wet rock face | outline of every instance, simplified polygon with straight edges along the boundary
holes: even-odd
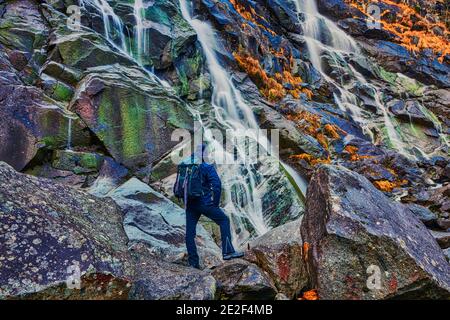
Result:
[[[218,294],[221,299],[244,300],[270,300],[274,298],[276,294],[276,289],[272,281],[265,273],[255,265],[241,259],[237,259],[225,263],[213,271],[212,274],[218,282]]]
[[[0,51],[0,114],[2,121],[0,128],[0,159],[8,163],[18,170],[22,170],[34,157],[39,150],[44,148],[49,149],[63,148],[67,145],[69,120],[61,104],[45,95],[43,91],[36,87],[24,84],[17,71],[4,53]],[[83,130],[85,126],[79,120],[74,120],[72,126],[73,142],[82,145],[89,142],[89,135]]]
[[[128,284],[133,273],[130,256],[127,250],[127,238],[122,226],[122,215],[112,200],[96,198],[87,194],[46,179],[41,179],[20,174],[5,163],[0,163],[0,222],[2,229],[0,236],[2,247],[0,254],[0,297],[6,298],[11,297],[58,299],[73,298],[85,299],[99,297],[106,298],[125,298],[128,291]],[[78,267],[82,278],[81,286],[85,291],[67,289],[66,284],[70,276],[76,275]],[[96,291],[97,286],[102,290]]]
[[[111,7],[124,24],[124,29],[128,30],[126,37],[132,38],[128,50],[130,55],[145,68],[154,70],[161,78],[169,80],[179,95],[191,99],[195,99],[207,94],[210,83],[207,69],[200,48],[196,43],[196,35],[190,26],[182,17],[178,0],[158,0],[154,1],[142,1],[143,7],[136,7],[134,1],[108,1]],[[84,0],[86,11],[83,10],[82,19],[83,24],[100,33],[105,32],[101,13],[93,0]],[[137,40],[138,36],[136,26],[140,22],[145,29],[139,30],[141,42]],[[117,35],[111,35],[114,41],[121,42]],[[59,11],[66,11],[62,7]]]
[[[102,142],[113,157],[137,174],[143,176],[149,175],[150,164],[169,151],[177,143],[171,141],[171,135],[174,129],[178,128],[191,129],[193,125],[191,116],[185,107],[184,103],[165,87],[153,75],[145,74],[137,68],[125,67],[121,65],[115,65],[88,69],[88,73],[79,85],[70,109],[77,113]]]
[[[403,73],[427,84],[431,84],[441,87],[449,87],[450,83],[448,58],[448,53],[441,57],[431,50],[418,50],[413,54],[406,48],[407,44],[402,45],[402,39],[388,28],[386,24],[395,23],[400,23],[404,14],[404,8],[393,3],[380,1],[376,3],[382,14],[381,28],[368,28],[366,9],[350,4],[352,1],[336,0],[318,0],[318,9],[325,15],[336,21],[341,28],[351,35],[357,38],[364,49],[389,71]],[[422,17],[427,17],[426,22],[434,22],[441,13],[433,7],[432,2],[411,1],[407,4],[413,12],[417,12]],[[413,31],[420,31],[429,28],[430,33],[420,34],[420,37],[432,37],[439,36],[444,39],[443,34],[436,33],[432,28],[425,25],[417,16],[411,15],[409,22]],[[412,45],[418,45],[418,37],[417,42],[411,41]],[[446,21],[443,16],[441,21]],[[444,49],[438,47],[438,51]],[[353,1],[354,5],[358,1]]]
[[[319,296],[323,299],[375,299],[398,298],[450,298],[450,267],[438,245],[426,228],[406,206],[393,202],[376,189],[364,177],[343,168],[332,166],[323,166],[317,170],[310,183],[307,200],[307,211],[303,219],[301,230],[302,238],[308,250],[306,254],[308,269],[314,287],[318,289]],[[373,271],[380,271],[379,282],[374,282]],[[370,286],[375,283],[380,285]]]

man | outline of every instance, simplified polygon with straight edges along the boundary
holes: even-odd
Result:
[[[195,242],[196,232],[196,227],[200,217],[202,214],[209,218],[220,226],[223,259],[228,260],[243,257],[243,253],[235,251],[232,242],[229,219],[219,206],[221,197],[221,182],[216,170],[212,164],[205,162],[206,156],[207,146],[203,143],[191,157],[183,161],[183,163],[199,163],[201,179],[201,185],[202,195],[198,197],[185,198],[186,214],[186,245],[188,253],[188,260],[190,265],[195,268],[200,268],[199,259]]]

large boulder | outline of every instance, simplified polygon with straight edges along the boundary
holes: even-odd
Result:
[[[300,232],[301,219],[299,219],[276,228],[250,242],[250,250],[246,255],[245,259],[257,265],[268,274],[273,281],[277,288],[278,292],[292,299],[308,284],[308,277],[302,254],[302,242]]]
[[[216,294],[216,281],[208,272],[186,267],[181,265],[169,263],[156,258],[150,253],[145,245],[138,244],[131,250],[135,261],[136,270],[135,279],[131,287],[129,298],[139,300],[211,300],[215,298]]]
[[[133,178],[110,192],[105,196],[113,198],[123,211],[124,217],[124,227],[130,242],[130,246],[141,243],[146,244],[150,250],[153,256],[166,261],[187,264],[187,258],[185,244],[185,232],[186,216],[184,210],[136,178]],[[212,238],[200,224],[197,228],[197,244],[200,257],[203,265],[208,268],[213,267],[221,263],[221,252]]]
[[[377,299],[400,298],[450,298],[450,267],[437,243],[426,228],[408,207],[390,200],[364,177],[341,167],[331,166],[321,166],[314,175],[309,186],[307,198],[307,210],[302,223],[301,232],[306,250],[306,258],[312,286],[317,289],[321,299]]]
[[[267,300],[274,299],[277,293],[276,288],[272,281],[266,273],[253,264],[241,259],[237,259],[225,263],[213,271],[212,274],[218,283],[218,297],[221,299],[244,300]]]
[[[191,129],[193,125],[191,115],[181,100],[174,95],[170,88],[164,87],[154,75],[146,74],[139,68],[113,64],[89,69],[87,74],[80,83],[71,104],[70,109],[78,114],[104,145],[115,160],[123,164],[134,172],[144,176],[148,175],[151,164],[172,149],[176,143],[171,141],[172,131],[178,128]]]
[[[116,204],[110,199],[100,199],[85,193],[46,179],[40,179],[18,173],[5,163],[0,163],[0,222],[2,229],[0,236],[1,249],[0,256],[0,298],[77,299],[103,299],[126,298],[134,271],[127,245],[128,240],[122,226],[122,216]],[[75,285],[79,274],[81,290],[72,290],[67,287],[67,283]]]

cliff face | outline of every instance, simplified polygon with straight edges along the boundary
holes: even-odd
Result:
[[[273,298],[277,293],[292,298],[309,289],[317,289],[320,297],[333,298],[348,296],[351,283],[341,284],[357,265],[344,263],[340,252],[371,265],[377,260],[395,276],[396,286],[374,294],[358,294],[357,298],[424,297],[444,297],[448,295],[448,265],[430,231],[448,253],[450,167],[448,137],[450,133],[450,34],[448,2],[379,0],[375,5],[366,1],[338,0],[162,0],[148,1],[92,0],[66,1],[0,0],[0,160],[22,173],[35,176],[35,188],[13,193],[14,179],[27,179],[3,164],[0,198],[8,204],[0,207],[2,225],[13,227],[8,219],[29,213],[56,225],[54,237],[69,230],[77,231],[89,246],[76,251],[59,242],[54,258],[70,261],[83,254],[119,256],[118,265],[81,264],[85,283],[97,283],[93,275],[108,274],[118,284],[101,292],[103,296],[120,297],[117,292],[133,298],[184,298],[245,297]],[[171,192],[177,165],[169,157],[181,146],[170,138],[175,129],[194,131],[195,123],[200,123],[201,130],[228,130],[235,144],[247,129],[279,129],[279,158],[266,154],[254,164],[217,165],[223,184],[222,206],[230,216],[238,245],[254,244],[245,261],[219,266],[229,278],[185,269],[183,215]],[[113,197],[116,221],[109,223],[122,247],[116,249],[97,239],[96,222],[79,216],[74,208],[91,202],[85,192],[92,193],[101,213],[112,205],[105,197]],[[61,269],[54,278],[22,287],[14,285],[0,293],[0,297],[29,296],[37,292],[53,297],[89,298],[61,291],[65,271]],[[201,245],[205,268],[220,264],[216,227],[202,220]],[[0,252],[0,280],[5,283],[19,276],[9,257],[22,264],[25,251],[14,251],[14,241],[4,238],[7,247]],[[38,208],[21,201],[29,193],[40,192],[56,182],[68,191],[38,201],[46,204]],[[356,244],[371,247],[386,235],[392,236],[392,229],[405,244],[388,243],[378,257],[352,249]],[[419,223],[417,241],[426,244],[428,255],[438,266],[425,265],[417,255],[418,247],[409,242],[414,224]],[[394,217],[378,216],[363,205],[365,197],[383,210],[391,207]],[[347,196],[339,211],[321,205],[334,195]],[[406,275],[404,267],[390,261],[397,254],[410,266],[420,266],[420,272]],[[340,231],[355,229],[365,235],[340,244]],[[180,287],[164,288],[164,269],[170,270]],[[46,215],[55,211],[76,220],[68,226]],[[58,196],[79,201],[75,207],[57,205]],[[147,264],[155,273],[155,278],[147,278],[138,267]],[[342,273],[330,280],[323,280],[329,266]],[[292,235],[280,243],[271,238],[272,232]],[[311,226],[321,215],[331,219],[322,226]],[[249,136],[250,154],[262,147]],[[191,281],[195,290],[183,292],[182,281]],[[241,274],[250,274],[255,282],[242,283]],[[344,182],[357,179],[361,187],[349,186]],[[226,147],[215,144],[215,152],[224,153]],[[23,224],[23,237],[34,222]],[[364,279],[354,279],[357,287],[364,286]],[[299,225],[306,212],[301,239]],[[378,218],[385,228],[375,231]],[[115,228],[124,223],[125,233]],[[40,240],[53,242],[42,233]],[[367,216],[364,224],[358,214]]]

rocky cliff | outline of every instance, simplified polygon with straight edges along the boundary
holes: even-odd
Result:
[[[310,296],[328,299],[449,298],[450,164],[448,137],[450,133],[450,31],[448,2],[437,0],[382,0],[377,2],[344,0],[123,0],[0,0],[0,230],[0,298],[111,299],[291,299]],[[184,212],[171,190],[177,168],[171,157],[184,145],[171,139],[176,128],[196,132],[228,132],[233,143],[245,136],[252,154],[265,146],[244,130],[279,130],[279,157],[266,153],[256,162],[217,166],[223,184],[222,206],[231,218],[236,244],[246,250],[246,259],[222,263],[218,230],[210,221],[201,219],[197,238],[203,271],[188,268],[184,244]],[[206,133],[219,155],[228,151]],[[232,152],[242,155],[246,152],[238,148]]]

